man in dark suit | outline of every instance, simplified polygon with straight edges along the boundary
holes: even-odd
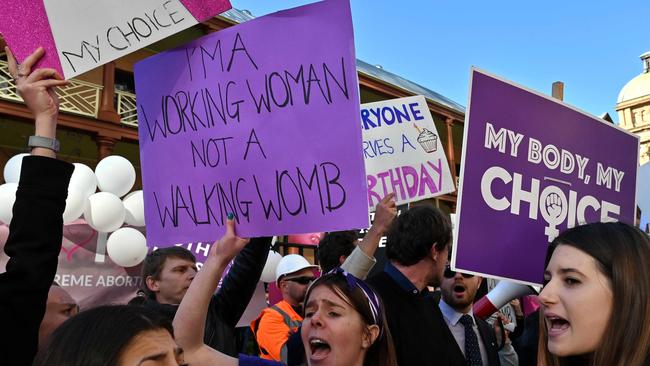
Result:
[[[391,334],[392,334],[399,365],[454,366],[466,366],[463,357],[453,362],[449,358],[455,342],[448,330],[442,315],[428,286],[438,287],[440,284],[447,261],[451,237],[451,225],[447,215],[436,208],[428,205],[419,205],[410,208],[397,217],[389,231],[386,246],[386,254],[388,261],[383,271],[369,279],[368,283],[378,292],[383,301]]]
[[[485,321],[473,315],[472,308],[476,293],[482,281],[481,277],[455,272],[446,267],[441,285],[441,299],[439,306],[446,323],[458,346],[452,353],[452,358],[465,359],[467,366],[499,366],[498,346],[493,328]]]

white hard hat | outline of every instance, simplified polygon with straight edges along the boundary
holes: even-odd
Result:
[[[297,272],[307,268],[319,268],[315,265],[312,265],[302,256],[295,254],[290,254],[283,257],[278,264],[276,268],[276,282],[283,276],[289,274]]]

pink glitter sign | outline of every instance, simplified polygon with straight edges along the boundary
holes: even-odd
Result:
[[[44,47],[45,51],[44,57],[38,62],[37,67],[48,67],[53,68],[63,73],[59,59],[57,55],[56,45],[50,29],[48,20],[43,1],[23,0],[0,0],[0,6],[3,10],[4,14],[0,19],[0,32],[16,57],[20,62],[32,53],[40,46]]]

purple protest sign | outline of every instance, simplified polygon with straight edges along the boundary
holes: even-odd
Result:
[[[472,70],[469,108],[466,121],[461,179],[452,266],[459,270],[533,284],[542,284],[546,249],[549,242],[565,229],[582,223],[615,220],[633,223],[635,211],[635,189],[638,159],[638,137],[602,120],[575,109],[559,101],[523,88],[477,70]]]
[[[223,233],[227,213],[233,213],[238,223],[238,235],[254,236],[341,230],[368,226],[367,193],[361,143],[360,112],[352,25],[349,4],[346,0],[333,0],[313,4],[265,16],[209,35],[136,64],[135,71],[140,127],[139,133],[148,241],[159,246],[197,241],[212,242]]]

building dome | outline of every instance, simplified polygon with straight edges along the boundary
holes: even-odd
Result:
[[[643,61],[644,67],[643,73],[630,80],[621,90],[618,97],[617,103],[621,103],[627,101],[641,97],[650,95],[650,52],[646,52],[640,56],[641,60]]]

